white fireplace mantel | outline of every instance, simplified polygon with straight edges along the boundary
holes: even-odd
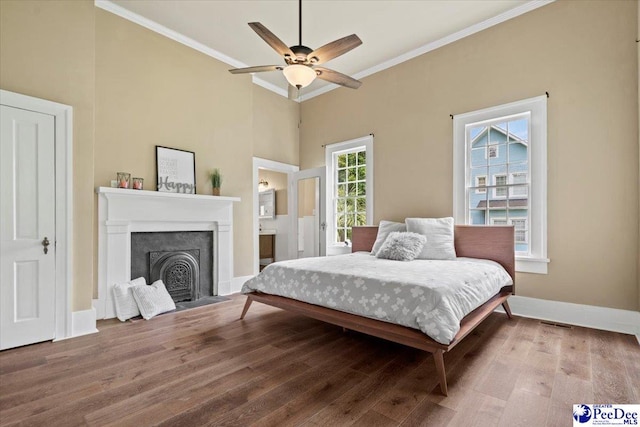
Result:
[[[98,244],[98,299],[93,302],[99,318],[111,318],[116,316],[111,287],[116,283],[122,283],[131,280],[131,232],[196,231],[211,231],[214,235],[214,274],[214,282],[217,286],[218,294],[224,294],[231,289],[231,281],[233,277],[233,202],[239,202],[240,198],[122,189],[106,187],[99,187],[95,190],[98,195],[98,223],[99,229]]]

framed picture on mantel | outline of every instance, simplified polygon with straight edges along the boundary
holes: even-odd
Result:
[[[195,169],[195,152],[159,146],[156,147],[157,190],[161,192],[166,192],[192,194],[196,194]]]

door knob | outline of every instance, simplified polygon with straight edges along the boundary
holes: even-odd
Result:
[[[42,242],[44,254],[47,254],[48,252],[48,247],[50,244],[50,242],[47,237],[45,237]]]

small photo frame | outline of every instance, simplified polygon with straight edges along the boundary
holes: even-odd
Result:
[[[196,194],[195,169],[195,152],[160,146],[156,146],[157,190],[161,192]]]

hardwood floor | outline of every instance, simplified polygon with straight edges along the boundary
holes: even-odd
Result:
[[[547,325],[533,319],[517,318],[508,321],[503,314],[494,313],[445,357],[450,396],[440,395],[431,354],[352,332],[254,302],[244,321],[238,320],[245,298],[236,294],[230,301],[161,316],[148,321],[120,322],[116,319],[98,322],[100,333],[55,343],[43,343],[0,352],[0,425],[38,425],[197,426],[201,425],[312,426],[446,426],[562,426],[571,425],[572,403],[640,403],[640,346],[632,336],[575,327],[567,328]]]

